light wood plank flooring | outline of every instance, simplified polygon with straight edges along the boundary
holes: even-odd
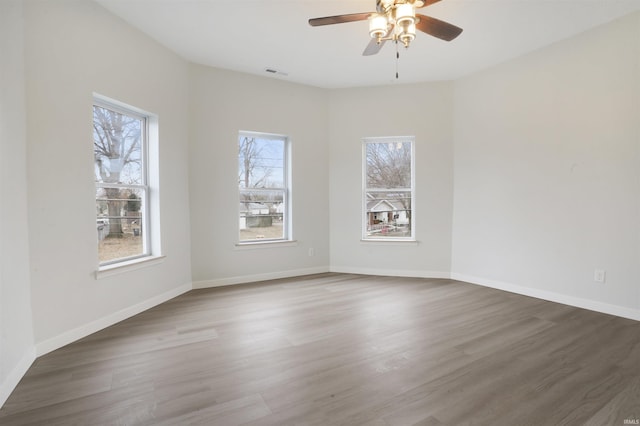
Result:
[[[629,320],[454,281],[363,276],[343,274],[325,274],[230,287],[193,291],[37,359],[0,412],[0,425],[13,425],[517,425],[620,425],[640,419],[640,323]]]

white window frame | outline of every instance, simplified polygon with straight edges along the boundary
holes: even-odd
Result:
[[[415,222],[416,214],[415,191],[415,136],[404,136],[386,137],[366,137],[362,139],[362,208],[361,221],[362,227],[361,234],[362,241],[387,242],[416,242],[416,226]],[[367,188],[367,145],[373,143],[409,143],[411,147],[411,188]],[[411,195],[411,202],[410,235],[405,237],[398,236],[394,237],[376,237],[367,235],[368,220],[369,220],[367,209],[367,192],[397,192],[398,190],[409,191]]]
[[[141,204],[141,233],[143,246],[141,254],[100,262],[99,258],[97,272],[109,271],[117,268],[129,266],[154,259],[161,258],[160,251],[159,220],[158,162],[157,142],[158,138],[158,119],[156,115],[113,99],[94,93],[92,107],[96,106],[142,120],[141,130],[143,134],[141,140],[141,184],[112,184],[100,182],[95,182],[95,188],[127,188],[136,189],[142,191]]]
[[[244,240],[240,240],[240,219],[241,215],[240,206],[240,195],[243,190],[238,184],[237,201],[238,199],[238,210],[236,216],[236,222],[238,225],[238,230],[237,234],[238,238],[237,247],[248,246],[256,246],[274,244],[282,245],[294,242],[293,237],[292,214],[292,195],[291,164],[291,139],[286,135],[262,132],[250,131],[239,131],[236,141],[236,147],[243,137],[257,138],[265,140],[278,140],[284,142],[283,175],[284,188],[267,188],[263,191],[268,191],[279,190],[283,191],[283,201],[284,205],[283,214],[283,234],[282,238],[271,238]],[[259,192],[261,189],[252,188],[249,190]],[[236,161],[240,158],[236,155]]]

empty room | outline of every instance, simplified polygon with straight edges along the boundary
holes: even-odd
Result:
[[[640,425],[640,1],[625,0],[0,0],[0,425]]]

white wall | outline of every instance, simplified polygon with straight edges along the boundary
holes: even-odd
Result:
[[[27,104],[30,251],[34,329],[39,353],[48,351],[190,288],[190,238],[188,190],[188,63],[92,2],[61,0],[53,2],[36,0],[25,3],[26,28],[25,40]],[[97,280],[95,274],[97,263],[92,136],[92,92],[110,97],[158,115],[160,132],[160,165],[162,250],[166,257],[163,263]]]
[[[16,0],[0,1],[0,87],[0,407],[35,357],[30,295],[27,210],[26,149],[23,36],[22,3]]]
[[[194,286],[203,287],[318,272],[328,271],[329,257],[327,109],[327,91],[276,80],[193,65],[190,76],[190,120],[191,142],[190,171],[192,262]],[[298,244],[254,249],[238,249],[235,245],[238,241],[238,157],[237,138],[240,130],[282,134],[290,137],[292,146],[293,235]],[[314,256],[309,256],[309,248],[314,248]]]
[[[330,133],[331,257],[331,269],[335,271],[434,277],[448,276],[450,268],[453,185],[452,180],[452,83],[426,83],[420,84],[338,90],[332,91],[330,99]],[[414,223],[418,244],[361,242],[362,232],[362,138],[377,136],[415,136],[415,202]]]
[[[536,52],[455,82],[454,111],[455,143],[455,193],[453,233],[453,271],[456,278],[507,288],[541,297],[547,297],[591,308],[639,318],[640,245],[640,14],[636,13]],[[594,283],[594,269],[606,269],[606,284]]]

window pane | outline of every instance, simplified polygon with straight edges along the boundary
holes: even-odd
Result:
[[[407,191],[381,192],[371,191],[366,193],[366,237],[387,238],[411,237],[411,192]]]
[[[285,141],[282,139],[263,139],[256,137],[240,135],[239,140],[239,175],[238,179],[240,188],[284,188],[285,184],[285,163],[284,159],[285,151]]]
[[[240,241],[271,239],[281,239],[285,238],[283,222],[285,211],[285,194],[284,190],[250,190],[240,189]]]
[[[382,143],[366,143],[366,184],[367,188],[411,188],[411,143],[407,142],[386,142]]]
[[[414,137],[385,137],[365,139],[364,144],[364,180],[363,209],[364,213],[363,222],[363,239],[385,239],[414,240],[413,205],[413,198],[414,188],[412,162]]]
[[[138,117],[126,115],[106,108],[93,105],[93,125],[95,178],[96,182],[132,184],[143,184],[142,161],[142,143],[144,124],[144,120]]]
[[[271,240],[282,240],[290,238],[288,223],[290,219],[287,209],[288,187],[288,179],[287,138],[282,136],[244,132],[240,132],[238,140],[238,176],[239,198],[239,242],[245,242]]]
[[[145,254],[142,230],[144,190],[131,188],[96,188],[96,202],[97,216],[96,221],[98,237],[98,248],[100,264],[119,259]]]

